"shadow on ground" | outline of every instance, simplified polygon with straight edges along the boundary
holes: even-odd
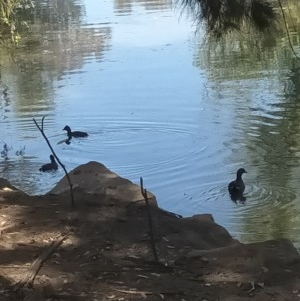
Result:
[[[73,185],[76,206],[72,208],[70,204],[70,194],[66,179],[62,179],[49,194],[42,196],[29,196],[17,190],[4,180],[0,180],[0,300],[145,300],[242,300],[296,300],[300,293],[299,270],[300,257],[293,245],[287,239],[250,244],[242,244],[231,237],[227,230],[215,223],[211,215],[207,214],[184,218],[160,209],[153,194],[149,193],[152,220],[154,227],[155,244],[160,262],[155,262],[150,238],[147,209],[139,187],[115,174],[98,162],[90,162],[75,169],[70,174]]]

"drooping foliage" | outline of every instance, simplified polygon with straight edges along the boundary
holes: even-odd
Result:
[[[204,24],[208,32],[216,37],[220,37],[233,30],[238,30],[245,24],[253,26],[258,30],[262,32],[269,28],[275,20],[275,12],[273,7],[269,1],[265,0],[178,0],[184,9],[188,9],[195,21],[199,24]]]
[[[21,13],[33,7],[34,7],[34,2],[30,0],[1,0],[0,3],[0,43],[2,44],[7,43],[7,37],[10,36],[10,42],[16,43],[19,41],[20,37],[17,30],[19,25],[24,25],[24,23],[20,17]]]

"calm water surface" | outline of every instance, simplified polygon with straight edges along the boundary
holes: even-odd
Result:
[[[0,110],[0,150],[6,142],[9,151],[1,153],[0,164],[1,175],[30,194],[45,194],[64,175],[62,170],[52,174],[41,174],[37,169],[49,160],[49,149],[31,119],[39,120],[45,115],[45,130],[58,155],[68,170],[92,160],[99,161],[118,174],[136,183],[143,177],[146,188],[155,194],[161,207],[185,216],[202,213],[212,213],[216,221],[227,228],[236,237],[246,242],[270,238],[287,237],[300,245],[300,163],[300,104],[299,93],[300,89],[299,70],[293,63],[292,56],[286,45],[272,46],[265,45],[264,49],[253,49],[243,40],[232,41],[229,45],[204,43],[201,31],[196,35],[193,22],[167,1],[160,0],[136,1],[86,1],[59,1],[60,7],[49,7],[40,0],[28,36],[24,33],[23,44],[13,55],[14,59],[1,52],[1,74],[0,89],[8,88],[7,95],[2,94]],[[227,185],[239,167],[245,167],[248,172],[245,176],[247,201],[243,204],[235,204],[228,198]],[[83,130],[89,133],[88,139],[73,140],[71,145],[59,144],[67,135],[61,130],[67,123],[73,130]]]

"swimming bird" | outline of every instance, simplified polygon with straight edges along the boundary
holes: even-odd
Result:
[[[237,175],[235,180],[229,183],[228,188],[228,190],[232,200],[237,201],[235,200],[239,200],[243,198],[243,193],[245,189],[245,185],[243,179],[242,180],[242,175],[248,172],[243,168],[241,168],[237,170]]]
[[[86,137],[89,135],[85,132],[79,131],[74,131],[72,132],[70,127],[67,125],[62,129],[67,131],[68,138],[70,138],[67,140],[71,140],[72,137],[77,138]]]
[[[51,153],[50,157],[51,163],[44,164],[39,170],[43,172],[57,170],[58,168],[58,166],[53,155]]]

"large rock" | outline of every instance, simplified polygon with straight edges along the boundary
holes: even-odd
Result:
[[[212,248],[207,250],[195,249],[177,259],[176,264],[179,266],[183,265],[188,270],[197,274],[201,273],[205,274],[206,281],[222,281],[222,278],[228,281],[243,281],[248,282],[252,281],[267,284],[274,284],[280,280],[285,279],[288,281],[295,276],[293,276],[292,270],[299,270],[300,258],[298,251],[288,239],[279,239],[247,244],[237,243],[221,247]],[[213,235],[214,231],[210,231],[210,235]],[[278,276],[278,270],[282,272]]]
[[[5,179],[4,178],[0,178],[0,190],[3,191],[20,191],[17,188],[12,185],[10,185],[12,184]]]
[[[120,219],[120,215],[126,220],[126,224],[116,224],[118,230],[114,231],[124,236],[129,232],[131,236],[136,230],[138,232],[147,226],[148,217],[147,208],[139,186],[126,179],[119,176],[100,163],[92,161],[79,166],[69,173],[70,180],[73,186],[75,199],[75,204],[109,205],[113,205],[116,216]],[[237,243],[225,228],[215,223],[212,215],[208,214],[196,215],[192,217],[182,218],[174,213],[168,212],[158,207],[156,201],[155,197],[152,193],[148,192],[148,196],[151,206],[151,213],[154,226],[155,237],[158,239],[157,245],[162,253],[172,261],[179,256],[179,249],[184,253],[192,249],[205,250],[220,247],[230,246]],[[49,192],[56,195],[69,194],[69,184],[66,176]],[[128,205],[126,211],[121,211],[122,204]],[[105,210],[104,209],[101,216],[105,216]],[[112,213],[110,209],[110,219],[112,219]]]
[[[144,201],[140,187],[128,180],[119,176],[98,162],[92,161],[79,166],[70,172],[69,175],[72,185],[73,191],[91,195],[96,195],[107,200],[108,199],[118,200],[118,202],[135,202]],[[58,195],[69,192],[70,188],[66,175],[58,183],[49,193],[52,194]],[[151,204],[157,205],[155,197],[151,192],[148,192],[148,197]]]
[[[205,251],[218,248],[234,246],[241,244],[235,239],[234,239],[226,229],[216,223],[211,214],[201,214],[190,217],[182,218],[178,218],[162,215],[156,220],[156,224],[162,239],[158,242],[158,246],[163,257],[167,259],[168,262],[173,262],[181,256],[190,258],[190,253],[196,250]]]

